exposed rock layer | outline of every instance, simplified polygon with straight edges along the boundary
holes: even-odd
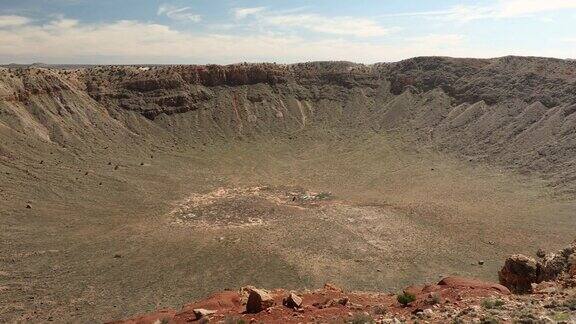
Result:
[[[507,57],[483,60],[424,57],[388,64],[363,65],[343,62],[324,62],[289,65],[263,64],[243,64],[227,66],[163,66],[146,69],[135,67],[99,67],[64,70],[36,68],[24,69],[0,69],[0,137],[32,137],[61,145],[81,148],[87,137],[102,141],[124,140],[128,136],[150,136],[184,140],[198,139],[205,141],[257,136],[286,136],[305,128],[352,128],[376,131],[404,131],[440,149],[458,153],[470,159],[491,162],[518,170],[539,173],[563,188],[572,188],[576,175],[576,163],[573,157],[576,152],[576,66],[575,61],[524,57]],[[10,157],[10,149],[0,144],[0,156]]]

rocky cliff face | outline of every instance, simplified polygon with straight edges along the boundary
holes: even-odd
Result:
[[[266,135],[285,136],[305,128],[352,128],[376,131],[400,131],[439,149],[460,154],[469,159],[490,162],[527,172],[536,172],[552,180],[554,184],[567,189],[576,178],[576,163],[573,158],[576,147],[576,62],[563,60],[523,57],[507,57],[487,60],[423,57],[389,64],[363,65],[344,62],[324,62],[289,65],[263,64],[243,64],[224,66],[99,67],[70,70],[42,69],[1,69],[0,74],[0,127],[6,132],[16,131],[20,135],[38,137],[65,145],[81,145],[86,136],[106,140],[115,136],[154,133],[153,137],[213,140]]]
[[[456,59],[436,57],[422,57],[390,64],[380,64],[369,66],[343,62],[339,63],[324,62],[289,65],[260,64],[254,65],[249,64],[226,66],[190,66],[154,67],[148,70],[139,69],[130,71],[122,67],[111,73],[125,76],[118,82],[112,85],[112,96],[131,97],[138,94],[171,91],[195,92],[199,87],[207,88],[223,86],[234,87],[264,84],[276,90],[290,84],[310,88],[322,86],[334,86],[346,89],[361,88],[377,89],[385,84],[393,95],[400,95],[408,90],[421,94],[438,88],[452,98],[455,104],[483,102],[491,106],[509,100],[518,100],[528,104],[539,102],[549,108],[576,102],[576,64],[570,61],[536,58],[511,57],[489,60],[467,59]],[[172,107],[182,107],[189,103],[210,99],[210,95],[192,96],[192,101],[158,101],[159,108]],[[98,98],[111,76],[103,73],[104,80],[98,78],[91,85],[95,91],[90,92]],[[300,96],[300,99],[319,100],[317,95]],[[145,113],[155,117],[163,111],[158,111]]]
[[[470,103],[481,101],[491,105],[514,99],[527,103],[542,102],[548,109],[559,105],[575,103],[576,98],[574,92],[576,84],[576,64],[572,61],[527,57],[504,57],[497,59],[488,60],[466,59],[432,58],[417,58],[396,63],[390,65],[389,74],[393,84],[392,89],[395,94],[403,92],[407,86],[412,86],[421,91],[428,91],[436,88],[440,88],[459,103],[465,102]]]

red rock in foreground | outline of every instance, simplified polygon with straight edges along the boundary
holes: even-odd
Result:
[[[408,319],[414,316],[424,316],[441,310],[444,305],[466,305],[465,300],[477,300],[488,297],[497,297],[511,294],[506,287],[496,284],[456,277],[450,277],[442,279],[439,284],[407,288],[415,295],[416,300],[405,307],[398,303],[395,294],[387,293],[355,292],[347,292],[331,287],[316,290],[299,292],[297,295],[302,298],[302,305],[299,309],[283,306],[283,300],[290,295],[291,291],[275,290],[268,293],[274,301],[274,305],[255,314],[247,313],[246,304],[242,302],[242,293],[230,291],[216,294],[204,300],[187,305],[179,312],[172,310],[161,310],[154,313],[125,320],[115,323],[154,323],[158,321],[162,323],[184,323],[197,321],[193,310],[200,308],[217,311],[209,317],[211,322],[215,323],[242,319],[247,323],[252,321],[268,323],[302,323],[318,321],[323,322],[348,319],[355,317],[370,317],[375,319],[394,318]],[[425,312],[428,308],[433,310]]]
[[[252,287],[244,287],[237,292],[229,291],[216,294],[204,300],[189,304],[179,311],[167,309],[117,322],[134,324],[155,323],[187,323],[191,322],[232,323],[337,323],[345,322],[362,323],[397,323],[405,321],[413,322],[420,321],[428,323],[518,323],[576,323],[576,241],[558,252],[545,255],[541,254],[542,262],[522,255],[514,255],[508,258],[499,274],[500,282],[505,285],[458,277],[446,277],[436,284],[406,287],[401,296],[391,293],[361,292],[347,292],[331,284],[326,284],[323,289],[296,292],[279,289],[270,292]]]

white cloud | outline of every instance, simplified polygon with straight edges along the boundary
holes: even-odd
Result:
[[[399,29],[397,28],[384,28],[373,20],[365,18],[343,17],[326,17],[314,14],[291,14],[289,15],[275,15],[266,17],[262,20],[268,24],[280,27],[301,28],[316,32],[329,34],[355,36],[360,37],[374,37],[387,35]]]
[[[0,15],[0,28],[9,27],[19,26],[27,24],[31,21],[29,19],[25,17],[13,15]]]
[[[72,20],[60,19],[44,25],[25,25],[16,30],[0,30],[0,57],[8,57],[37,58],[36,54],[44,56],[37,59],[45,62],[54,61],[77,60],[83,57],[115,57],[126,63],[187,61],[191,63],[228,63],[240,61],[274,61],[291,62],[313,60],[345,60],[369,62],[398,59],[409,55],[410,49],[415,44],[407,44],[404,50],[402,46],[377,45],[364,42],[356,43],[340,39],[327,39],[319,41],[311,41],[297,36],[253,35],[240,36],[219,34],[202,35],[176,31],[164,25],[126,21],[120,21],[109,24],[81,24]],[[439,43],[437,39],[432,46],[428,46],[420,40],[413,42],[418,44],[418,48],[430,50]],[[426,51],[412,54],[425,55]]]
[[[494,8],[489,7],[473,6],[459,5],[452,8],[444,14],[440,16],[441,19],[446,20],[453,21],[466,22],[474,20],[490,18],[496,18],[498,15]]]
[[[247,17],[261,12],[265,10],[267,8],[263,7],[254,7],[252,8],[235,8],[233,11],[234,15],[236,19],[242,19]]]
[[[0,60],[10,62],[80,63],[217,63],[221,64],[248,61],[275,61],[282,63],[317,60],[346,60],[365,63],[399,60],[415,56],[440,55],[479,57],[488,57],[512,54],[519,55],[544,55],[562,57],[570,57],[569,48],[563,52],[558,48],[539,49],[535,52],[506,48],[491,48],[477,47],[459,34],[434,34],[402,39],[393,43],[372,41],[354,41],[349,39],[325,37],[319,40],[308,39],[303,37],[271,34],[198,34],[175,30],[165,25],[132,21],[120,21],[104,24],[86,24],[70,19],[59,18],[43,25],[27,24],[12,28],[0,28]]]
[[[176,7],[172,5],[167,4],[163,4],[159,6],[157,13],[159,15],[165,15],[171,19],[185,21],[199,22],[202,20],[202,16],[193,12],[191,7]]]
[[[556,11],[566,9],[576,9],[576,0],[500,0],[497,6],[497,12],[500,17],[514,17],[530,15],[538,13]]]
[[[533,17],[538,14],[570,9],[576,9],[576,0],[497,0],[494,4],[481,6],[479,5],[457,5],[445,10],[422,12],[412,12],[384,15],[384,17],[419,16],[425,16],[432,17],[443,20],[452,21],[466,22],[483,19],[499,19],[525,17]]]
[[[252,25],[258,25],[266,27],[274,27],[284,29],[303,29],[314,32],[320,33],[346,36],[367,37],[385,36],[400,29],[396,27],[388,28],[383,27],[377,22],[369,18],[345,17],[329,17],[316,14],[292,12],[271,12],[262,7],[254,8],[239,8],[234,11],[235,18],[241,20],[250,17]]]

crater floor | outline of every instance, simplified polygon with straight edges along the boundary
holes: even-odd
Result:
[[[175,307],[217,291],[250,285],[299,289],[320,287],[326,282],[333,282],[348,290],[395,291],[411,284],[436,281],[442,276],[455,275],[494,280],[498,268],[508,254],[561,247],[573,233],[570,225],[575,203],[556,194],[543,181],[439,153],[418,145],[406,145],[404,140],[372,132],[329,134],[304,132],[293,138],[263,138],[241,142],[169,149],[142,150],[139,154],[95,154],[82,165],[70,165],[47,157],[43,163],[27,166],[32,170],[43,170],[42,183],[23,187],[3,172],[11,197],[2,208],[3,240],[0,279],[1,321],[24,319],[102,321],[122,318],[164,307]]]

